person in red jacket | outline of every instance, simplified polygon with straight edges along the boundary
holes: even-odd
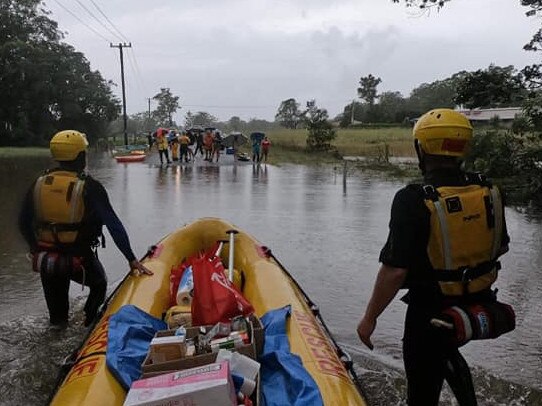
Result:
[[[269,150],[271,143],[268,138],[269,137],[265,136],[261,143],[262,151],[262,157],[264,162],[268,162],[267,161]]]

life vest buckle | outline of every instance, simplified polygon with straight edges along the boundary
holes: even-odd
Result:
[[[437,201],[439,196],[439,194],[438,192],[433,185],[428,185],[423,185],[422,188],[426,197],[427,198],[433,201]]]

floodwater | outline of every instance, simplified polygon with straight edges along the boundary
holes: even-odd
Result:
[[[406,307],[396,298],[381,317],[374,338],[375,350],[371,352],[360,345],[354,329],[369,298],[378,267],[378,253],[386,238],[390,206],[395,191],[402,186],[404,180],[391,180],[374,173],[349,171],[346,190],[343,186],[342,167],[325,166],[313,167],[290,165],[280,167],[245,163],[233,164],[230,157],[219,164],[202,163],[161,167],[152,160],[142,163],[118,164],[106,154],[93,156],[89,164],[90,172],[105,185],[113,205],[128,230],[134,250],[139,255],[168,232],[200,217],[209,216],[222,217],[255,236],[261,243],[271,247],[275,255],[296,278],[314,302],[318,303],[328,325],[336,338],[353,357],[371,405],[404,405],[405,384],[401,353],[402,326]],[[88,291],[73,283],[71,290],[72,302],[69,328],[61,333],[48,329],[47,312],[38,275],[31,272],[25,256],[25,247],[16,229],[16,215],[23,195],[36,175],[49,164],[47,159],[0,161],[0,244],[0,405],[46,404],[61,362],[76,346],[85,333],[82,323],[82,307]],[[540,339],[540,326],[542,310],[542,214],[508,207],[506,212],[511,240],[510,251],[503,259],[503,266],[498,283],[500,300],[514,305],[517,315],[517,330],[495,340],[470,343],[462,350],[472,369],[480,405],[542,405],[542,345]],[[100,251],[100,257],[106,268],[110,291],[128,270],[126,263],[109,237],[107,248]],[[443,405],[455,405],[449,392],[446,388],[440,400]]]

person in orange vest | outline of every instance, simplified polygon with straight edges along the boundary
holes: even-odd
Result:
[[[184,162],[189,162],[189,149],[190,139],[187,135],[186,132],[183,132],[179,139],[180,145],[180,157],[181,163],[183,160],[183,156],[184,158]]]
[[[205,160],[207,161],[211,161],[212,159],[212,150],[214,139],[212,132],[209,129],[205,134],[203,139],[205,154]]]
[[[173,134],[170,133],[170,137],[169,135],[170,140],[169,145],[170,143],[170,147],[172,154],[172,160],[174,161],[178,161],[179,159],[179,138],[176,132],[173,129]]]
[[[158,147],[159,156],[161,165],[163,164],[163,156],[165,156],[167,164],[170,164],[171,162],[169,158],[168,148],[167,131],[166,129],[159,127],[153,135],[156,140],[156,143]]]

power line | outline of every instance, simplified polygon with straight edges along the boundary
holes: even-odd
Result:
[[[141,92],[146,93],[146,90],[144,85],[140,76],[136,70],[133,60],[133,57],[130,52],[126,52],[128,63],[130,67],[130,69],[136,80],[136,84],[138,88]]]
[[[103,39],[107,42],[112,42],[109,40],[104,36],[92,27],[79,18],[76,14],[66,7],[58,0],[54,0],[58,5],[71,15],[82,24],[97,35]]]
[[[93,0],[90,0],[90,1],[100,13],[113,28],[123,39],[123,41],[130,42],[124,35],[113,23],[101,9]]]
[[[139,87],[140,85],[140,90],[144,90],[144,93],[148,93],[140,71],[138,65],[137,60],[135,56],[134,48],[133,47],[128,49],[132,52],[127,52],[128,58],[128,60],[134,72],[134,74],[138,82]]]
[[[142,79],[142,76],[138,64],[134,49],[130,48],[131,52],[127,53],[128,60],[131,69],[137,81],[137,84],[140,89],[141,90],[146,92],[146,87]],[[111,26],[118,34],[114,33],[104,24],[100,21],[101,25],[118,38],[122,40],[120,41],[130,42],[127,38],[116,26],[106,14],[99,6],[94,0],[89,0],[103,17]],[[85,8],[95,19],[96,17]],[[81,4],[79,0],[75,0],[80,4]]]
[[[115,37],[119,38],[122,42],[124,40],[121,38],[114,32],[108,27],[90,11],[80,0],[76,0],[77,3],[93,18],[104,28],[111,34]]]

